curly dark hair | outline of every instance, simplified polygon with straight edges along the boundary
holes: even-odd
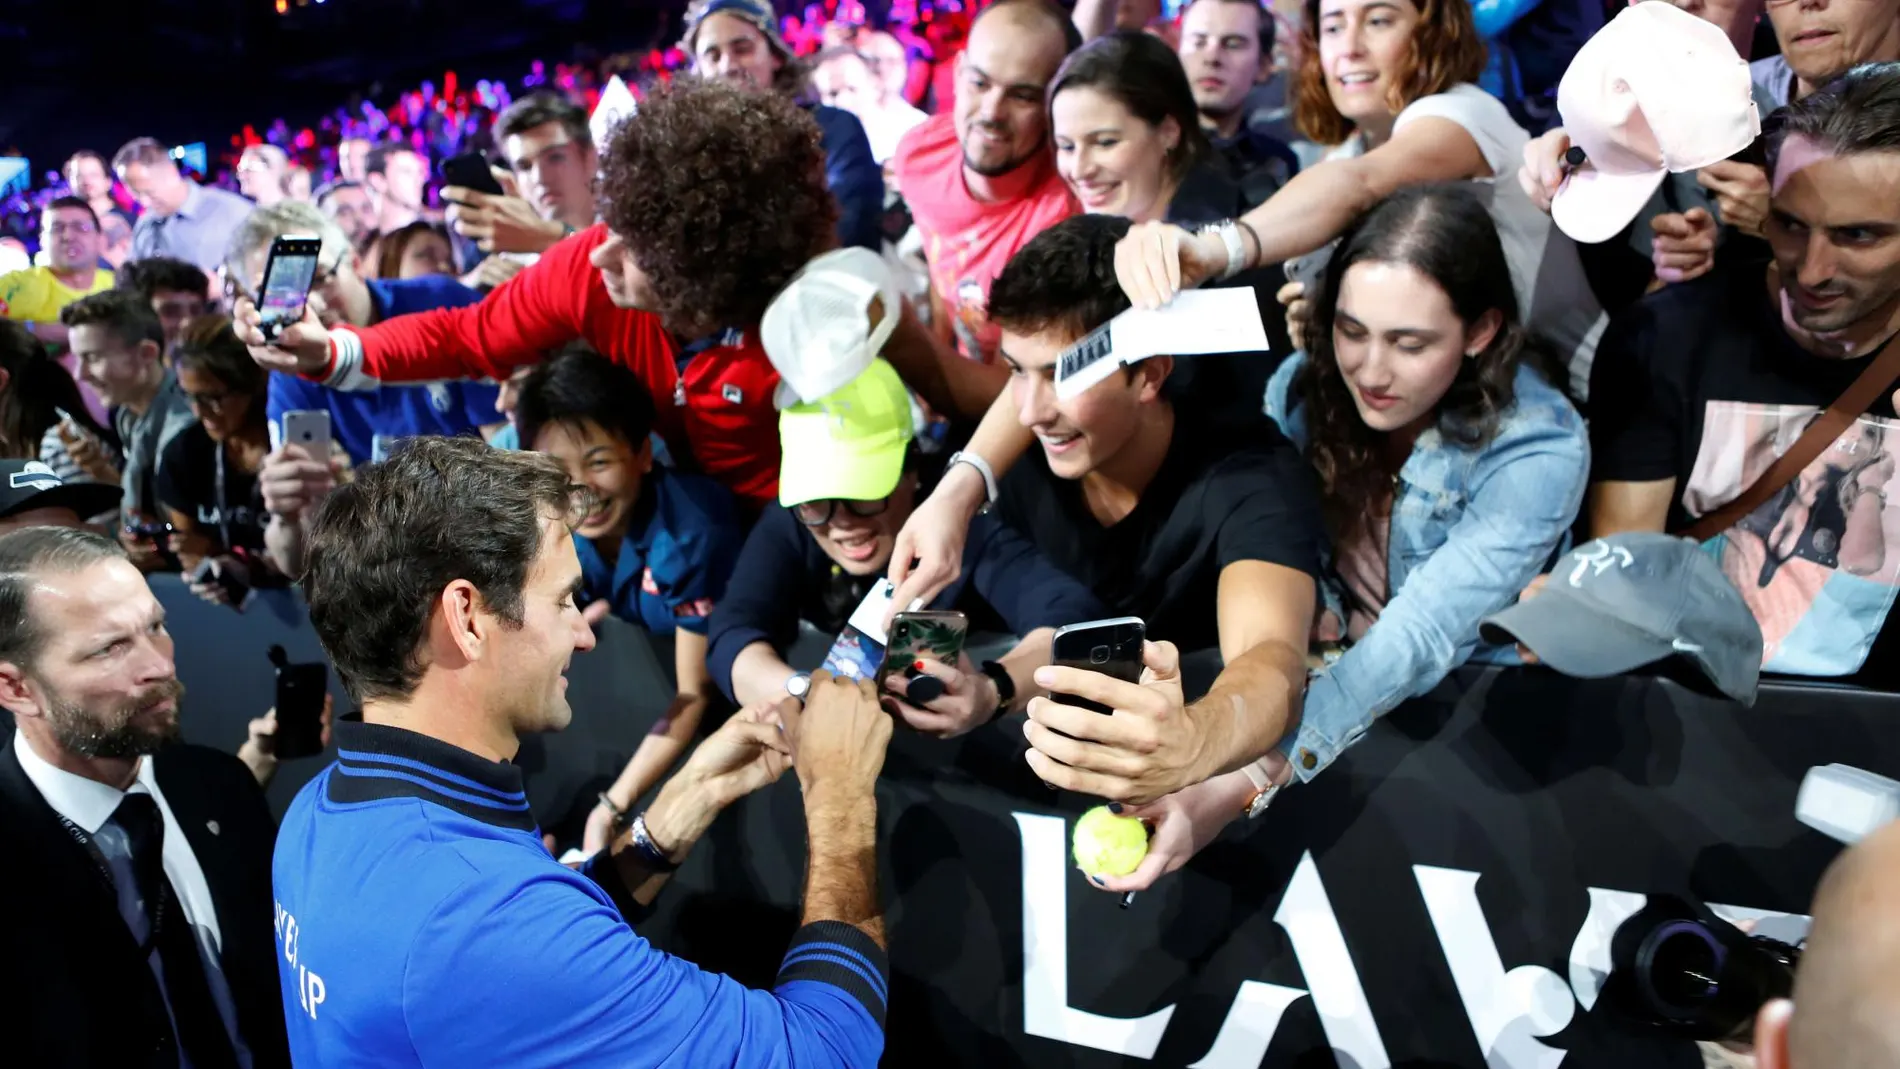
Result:
[[[652,285],[660,316],[670,330],[689,338],[757,324],[770,301],[807,262],[834,246],[838,207],[828,188],[819,128],[809,113],[778,93],[749,91],[700,79],[679,79],[642,101],[639,111],[615,129],[603,156],[601,191],[604,218],[613,233],[622,238]]]
[[[1306,332],[1307,359],[1291,386],[1305,410],[1309,435],[1308,454],[1320,478],[1324,516],[1338,546],[1366,535],[1374,512],[1367,504],[1387,499],[1397,467],[1385,451],[1386,435],[1364,423],[1338,365],[1334,342],[1336,306],[1343,277],[1353,264],[1368,262],[1408,265],[1437,283],[1467,327],[1494,311],[1502,323],[1489,345],[1474,357],[1462,360],[1456,377],[1436,408],[1438,430],[1448,440],[1471,450],[1484,446],[1496,434],[1501,415],[1514,402],[1514,379],[1520,362],[1537,358],[1519,321],[1516,298],[1501,241],[1485,206],[1465,183],[1413,185],[1392,194],[1370,209],[1343,235],[1313,304],[1312,320]]]

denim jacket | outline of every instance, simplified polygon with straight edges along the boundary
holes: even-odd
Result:
[[[1333,663],[1310,677],[1298,731],[1281,745],[1300,781],[1310,780],[1367,732],[1372,722],[1404,701],[1432,689],[1453,669],[1471,658],[1516,663],[1514,649],[1479,645],[1479,622],[1515,602],[1520,592],[1564,549],[1581,504],[1589,470],[1589,450],[1584,420],[1565,396],[1526,365],[1515,374],[1515,403],[1502,414],[1496,435],[1481,448],[1468,449],[1446,441],[1435,427],[1423,432],[1401,469],[1393,501],[1387,564],[1389,598],[1372,628]],[[1303,451],[1309,443],[1303,412],[1288,394],[1306,354],[1296,353],[1282,364],[1268,384],[1266,411]]]

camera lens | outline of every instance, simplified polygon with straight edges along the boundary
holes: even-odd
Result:
[[[1648,996],[1661,1009],[1666,1009],[1673,1016],[1686,1017],[1695,1014],[1718,990],[1722,967],[1727,955],[1722,947],[1703,926],[1691,921],[1681,921],[1659,927],[1644,943],[1638,954],[1639,976]]]
[[[1104,644],[1093,648],[1090,655],[1092,664],[1102,664],[1107,662],[1110,658],[1110,648]]]

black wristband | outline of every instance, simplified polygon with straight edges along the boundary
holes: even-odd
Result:
[[[991,660],[981,663],[980,670],[991,679],[997,690],[998,698],[997,707],[989,719],[994,720],[1010,707],[1016,695],[1016,686],[1006,667],[998,661]]]

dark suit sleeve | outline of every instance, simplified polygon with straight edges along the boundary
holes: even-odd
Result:
[[[803,535],[790,513],[778,504],[769,505],[743,544],[721,600],[716,604],[709,623],[707,668],[726,697],[736,702],[732,682],[733,664],[740,652],[754,642],[764,641],[781,650],[789,647],[797,635],[800,584],[806,573]]]
[[[880,227],[884,204],[884,189],[882,172],[873,155],[864,129],[856,117],[839,109],[821,106],[818,113],[827,160],[827,182],[840,208],[838,233],[841,244],[877,250],[881,247]]]
[[[1087,587],[1049,563],[1028,540],[993,515],[985,513],[972,522],[962,564],[972,589],[995,609],[1016,636],[1020,636],[1041,627],[1055,627],[1104,617],[1109,614]]]

